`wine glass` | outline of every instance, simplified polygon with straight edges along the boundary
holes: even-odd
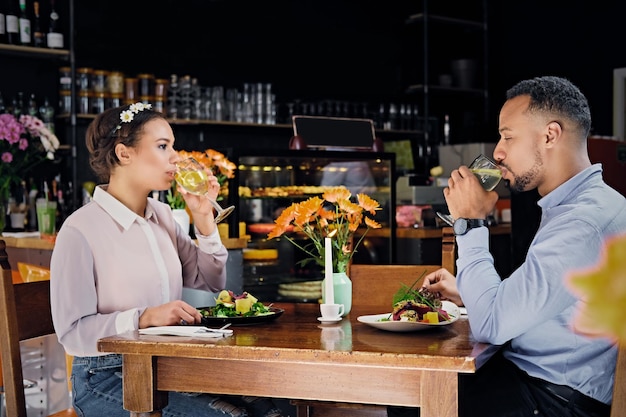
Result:
[[[204,165],[191,157],[176,163],[177,169],[175,175],[175,179],[178,184],[188,192],[197,195],[206,195],[208,192],[208,177]],[[209,200],[217,212],[214,222],[219,223],[234,211],[235,206],[231,206],[224,208],[213,199],[209,198]]]
[[[502,173],[495,161],[481,153],[469,166],[469,168],[478,179],[483,187],[487,191],[492,191],[499,183],[502,177]],[[453,226],[454,219],[451,215],[437,212],[436,215],[450,226]]]

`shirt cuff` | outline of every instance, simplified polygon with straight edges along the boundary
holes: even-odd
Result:
[[[218,252],[223,246],[217,227],[216,227],[211,235],[206,236],[199,233],[196,227],[195,233],[197,240],[198,248],[203,252],[209,254],[213,254]]]
[[[489,251],[489,228],[484,226],[483,226],[469,230],[465,235],[457,236],[455,237],[457,245],[458,255],[460,257],[467,255],[477,250],[484,250]]]
[[[144,310],[136,309],[133,309],[121,312],[116,316],[115,323],[115,327],[118,334],[124,333],[128,331],[133,331],[138,329],[138,322],[140,314]]]

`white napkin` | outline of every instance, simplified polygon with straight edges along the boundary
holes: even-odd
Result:
[[[26,238],[32,237],[33,238],[39,238],[41,234],[37,231],[38,232],[1,232],[0,235],[5,237]]]
[[[139,329],[139,333],[145,335],[157,335],[178,336],[204,338],[218,338],[231,336],[233,334],[233,330],[229,329],[212,329],[201,326],[159,326],[155,327],[151,327],[142,329]]]

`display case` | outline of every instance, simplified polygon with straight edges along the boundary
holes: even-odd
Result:
[[[267,234],[282,211],[293,203],[305,200],[312,196],[321,195],[326,188],[341,185],[349,188],[353,197],[360,193],[365,193],[379,202],[382,209],[375,215],[375,220],[383,225],[382,234],[379,229],[375,237],[365,237],[353,259],[354,263],[389,263],[394,259],[395,183],[395,154],[360,151],[315,151],[311,150],[283,151],[266,151],[256,151],[252,154],[228,155],[237,165],[237,180],[229,183],[229,194],[238,196],[237,201],[230,199],[238,208],[230,220],[231,230],[239,230],[235,227],[240,221],[246,223],[246,233],[251,237],[247,248],[252,250],[252,256],[244,256],[244,289],[266,301],[317,301],[316,293],[312,289],[322,288],[314,283],[323,279],[323,271],[318,267],[300,267],[298,263],[306,255],[285,238],[267,239]],[[290,237],[305,240],[304,236],[294,232]],[[358,237],[364,229],[356,232]]]

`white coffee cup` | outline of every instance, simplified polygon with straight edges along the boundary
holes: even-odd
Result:
[[[344,304],[320,304],[320,311],[323,319],[339,319],[343,315],[344,311]]]

